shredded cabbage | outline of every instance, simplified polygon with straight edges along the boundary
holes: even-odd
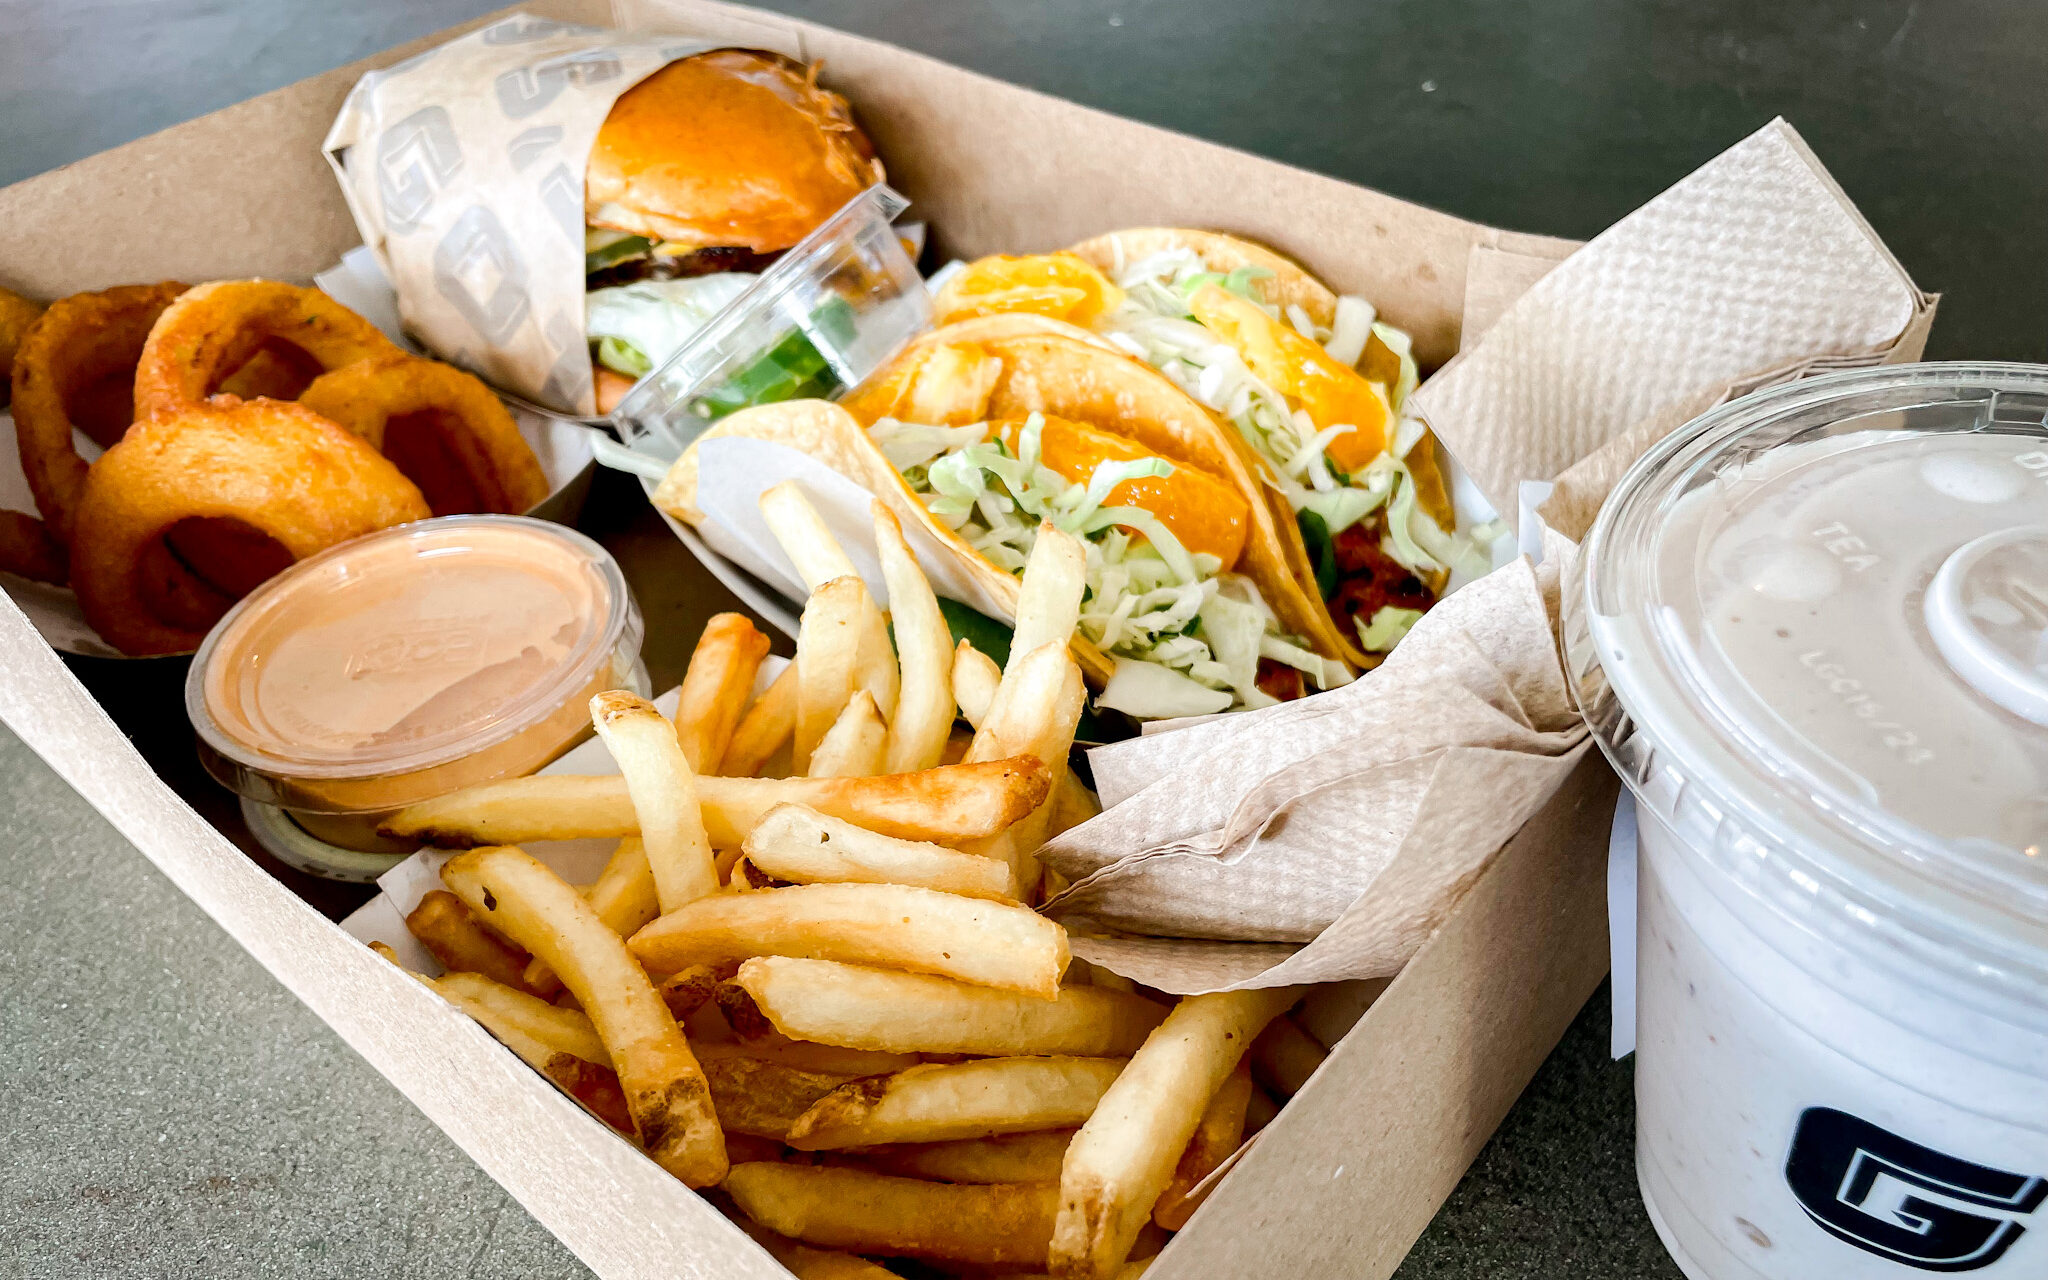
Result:
[[[759,278],[747,273],[716,273],[708,275],[661,281],[645,281],[595,290],[586,295],[586,333],[597,346],[597,358],[606,366],[633,377],[643,376],[666,360],[714,316]]]
[[[1369,623],[1354,618],[1361,648],[1367,651],[1383,653],[1391,650],[1423,616],[1422,611],[1389,605],[1377,609]]]
[[[1376,311],[1370,302],[1354,295],[1341,295],[1337,302],[1332,333],[1324,348],[1331,357],[1347,367],[1355,367],[1362,357],[1369,338],[1375,331]],[[1396,332],[1389,326],[1378,326]]]
[[[1267,273],[1245,267],[1226,276],[1209,270],[1193,250],[1179,246],[1129,260],[1118,247],[1111,276],[1126,295],[1123,304],[1106,318],[1111,342],[1158,368],[1187,393],[1228,419],[1271,468],[1293,511],[1314,511],[1333,537],[1386,507],[1386,552],[1411,570],[1457,567],[1484,573],[1492,535],[1487,529],[1458,533],[1442,530],[1417,504],[1413,478],[1404,459],[1423,434],[1423,424],[1401,413],[1420,378],[1408,333],[1380,321],[1370,302],[1352,295],[1339,296],[1331,329],[1317,327],[1298,305],[1282,311],[1256,297],[1250,284]],[[1195,288],[1214,282],[1247,298],[1318,343],[1338,362],[1355,368],[1374,336],[1399,358],[1399,372],[1386,397],[1397,418],[1388,449],[1361,473],[1346,475],[1333,466],[1326,450],[1348,426],[1318,428],[1305,412],[1291,408],[1283,394],[1251,372],[1236,348],[1222,341],[1193,318],[1185,302]]]
[[[1011,573],[1022,573],[1042,521],[1083,538],[1087,556],[1080,633],[1119,662],[1166,673],[1133,672],[1116,681],[1097,702],[1149,718],[1264,706],[1273,700],[1255,686],[1259,661],[1264,657],[1299,669],[1316,688],[1335,688],[1350,679],[1342,664],[1325,660],[1286,632],[1250,580],[1225,571],[1214,555],[1191,553],[1156,515],[1140,508],[1105,505],[1112,491],[1129,479],[1170,476],[1173,464],[1156,457],[1098,463],[1085,483],[1071,482],[1041,463],[1043,417],[1033,413],[1017,431],[1014,452],[984,424],[950,428],[880,419],[869,434],[935,516],[991,562]]]
[[[1096,699],[1098,705],[1112,708],[1141,719],[1162,719],[1218,713],[1232,708],[1231,697],[1159,664],[1116,656],[1111,678]]]

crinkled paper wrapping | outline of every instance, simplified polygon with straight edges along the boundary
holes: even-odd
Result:
[[[1571,549],[1560,542],[1542,570],[1518,559],[1446,599],[1423,618],[1385,664],[1348,687],[1315,697],[1099,748],[1089,756],[1108,809],[1045,846],[1040,858],[1073,882],[1046,909],[1086,935],[1072,938],[1075,955],[1176,994],[1394,975],[1450,910],[1486,862],[1549,798],[1587,750],[1586,729],[1570,705],[1553,635],[1559,562]]]
[[[1589,745],[1569,703],[1554,641],[1556,575],[1616,481],[1649,445],[1716,403],[1759,387],[1836,369],[1918,358],[1936,301],[1920,292],[1788,125],[1777,120],[1705,166],[1561,262],[1475,250],[1465,308],[1466,348],[1418,391],[1413,403],[1499,511],[1511,512],[1522,481],[1555,481],[1540,513],[1554,531],[1540,571],[1520,561],[1466,587],[1431,610],[1383,666],[1346,689],[1258,712],[1155,733],[1090,754],[1106,813],[1050,843],[1042,858],[1073,883],[1048,908],[1076,927],[1075,955],[1176,993],[1379,977],[1397,972],[1492,856],[1553,793]]]
[[[1600,235],[1528,288],[1487,330],[1416,392],[1416,408],[1501,511],[1512,510],[1517,485],[1526,479],[1560,481],[1544,516],[1567,537],[1583,536],[1606,493],[1649,444],[1729,395],[1816,372],[1919,357],[1935,300],[1921,293],[1790,126],[1779,119],[1727,151]]]
[[[585,167],[592,142],[619,94],[667,63],[718,46],[719,42],[621,33],[521,15],[499,21],[385,70],[368,73],[351,91],[324,144],[365,244],[378,254],[397,290],[405,326],[432,352],[542,405],[584,415],[594,413],[594,386],[585,333],[584,298]]]

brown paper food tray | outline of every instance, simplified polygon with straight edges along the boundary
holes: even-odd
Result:
[[[1556,799],[1518,836],[1148,1273],[1161,1279],[1232,1276],[1384,1277],[1394,1269],[1607,968],[1601,873],[1615,781],[1591,756]],[[88,690],[10,606],[0,613],[0,716],[160,868],[602,1277],[777,1277],[787,1274],[709,1206],[588,1117],[463,1016],[361,947],[235,847],[232,810],[167,729],[154,771]],[[704,33],[743,42],[765,29],[797,33],[832,85],[849,93],[903,188],[952,254],[1043,249],[1121,225],[1180,224],[1240,231],[1303,258],[1336,286],[1371,298],[1387,318],[1413,332],[1425,366],[1457,349],[1469,260],[1499,253],[1555,261],[1568,243],[1487,228],[1313,174],[1022,90],[873,41],[740,8],[675,0],[538,0],[525,10],[566,19]],[[452,37],[460,27],[0,190],[0,284],[42,298],[140,280],[267,276],[305,280],[358,241],[318,144],[360,72]],[[694,618],[722,605],[718,589],[678,545],[651,547],[638,527],[614,540],[644,601],[652,589]],[[84,662],[76,668],[113,708],[142,695],[174,717],[184,664]],[[650,666],[675,672],[695,633],[677,622],[650,635]]]

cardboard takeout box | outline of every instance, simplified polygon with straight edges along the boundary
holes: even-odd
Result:
[[[1497,860],[1148,1273],[1160,1279],[1263,1275],[1381,1277],[1390,1274],[1606,970],[1602,863],[1615,782],[1593,755]],[[849,99],[947,254],[1055,248],[1110,227],[1173,224],[1234,230],[1300,257],[1338,289],[1364,295],[1413,336],[1425,368],[1455,353],[1462,328],[1483,322],[1573,246],[1484,227],[1323,177],[1018,89],[876,42],[740,8],[683,0],[539,0],[521,7],[544,16],[800,48]],[[173,880],[603,1277],[779,1277],[784,1271],[704,1201],[605,1130],[453,1008],[367,951],[243,853],[232,839],[232,806],[192,763],[177,724],[163,730],[156,771],[11,604],[0,613],[0,715]],[[319,145],[346,92],[361,73],[453,36],[448,31],[0,191],[0,284],[41,298],[134,281],[263,276],[305,281],[357,243],[357,233]],[[183,662],[87,663],[78,671],[108,701],[138,695],[175,709]],[[628,567],[674,600],[679,580],[696,617],[726,604],[722,590],[678,545]],[[656,627],[649,646],[673,671],[696,637]]]

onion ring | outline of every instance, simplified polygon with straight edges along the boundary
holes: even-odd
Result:
[[[154,285],[124,286],[62,298],[51,305],[25,335],[13,363],[12,389],[16,439],[24,474],[51,535],[68,544],[78,495],[85,482],[87,466],[73,443],[74,415],[86,400],[102,406],[92,418],[120,417],[119,405],[155,320],[186,287],[173,281]]]
[[[264,280],[215,281],[188,290],[160,315],[142,352],[134,383],[135,416],[141,420],[200,404],[265,348],[304,356],[321,369],[329,371],[365,358],[403,354],[375,326],[317,289]]]
[[[511,514],[524,513],[547,496],[550,484],[504,403],[480,379],[452,365],[401,355],[356,362],[318,377],[304,392],[299,403],[365,438],[419,484],[437,515],[481,511]]]
[[[273,540],[293,561],[379,528],[426,518],[430,513],[420,491],[363,440],[295,403],[260,400],[197,406],[138,423],[93,466],[77,508],[71,561],[72,581],[86,620],[110,644],[132,655],[186,652],[198,646],[211,619],[165,617],[160,603],[153,610],[147,585],[151,550],[184,521],[228,520]]]
[[[11,371],[16,351],[28,330],[44,311],[43,305],[4,289],[0,289],[0,406],[7,405],[9,397],[8,375]]]
[[[0,570],[39,582],[62,585],[68,580],[66,549],[50,535],[43,521],[21,512],[0,509]]]

